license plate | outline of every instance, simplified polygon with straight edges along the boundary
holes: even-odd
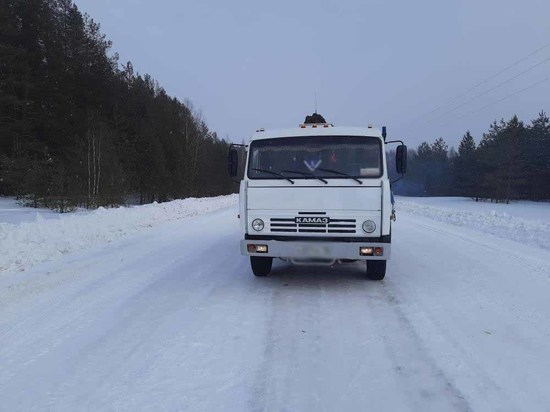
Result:
[[[305,245],[307,246],[303,246],[301,252],[304,257],[309,258],[319,258],[326,257],[329,253],[329,251],[327,247],[319,245]]]

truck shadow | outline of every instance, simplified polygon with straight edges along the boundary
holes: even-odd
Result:
[[[345,263],[337,263],[331,266],[317,265],[297,265],[281,261],[274,261],[273,267],[269,276],[263,279],[270,283],[289,283],[305,285],[309,284],[313,285],[326,284],[340,284],[346,281],[351,281],[368,282],[366,275],[366,268],[364,262]]]

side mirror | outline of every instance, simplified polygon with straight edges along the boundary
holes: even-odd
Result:
[[[229,149],[228,156],[228,172],[231,177],[236,177],[238,172],[238,154],[236,149],[232,147],[232,148]]]
[[[397,147],[396,152],[396,169],[397,173],[401,174],[405,174],[407,169],[407,146],[405,145],[401,145]]]

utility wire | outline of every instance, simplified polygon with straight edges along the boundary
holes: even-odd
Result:
[[[514,96],[530,89],[538,85],[550,80],[550,76],[547,77],[528,86],[513,93],[509,94],[502,98],[498,100],[492,102],[476,110],[468,112],[456,118],[458,119],[463,118],[472,114],[474,114],[482,110],[495,104],[497,104]]]
[[[480,86],[485,84],[496,77],[506,72],[512,68],[515,67],[527,59],[531,57],[539,52],[544,49],[550,46],[550,43],[548,43],[543,46],[538,48],[532,52],[527,55],[523,57],[482,81],[473,86],[466,91],[448,100],[431,111],[425,114],[412,119],[408,123],[410,124],[429,116],[435,112],[451,103],[468,94]]]
[[[458,109],[463,107],[467,104],[478,99],[479,98],[504,85],[538,67],[550,60],[550,56],[542,61],[530,67],[516,75],[503,81],[495,86],[480,93],[460,104],[432,119],[429,119],[421,123],[419,126],[435,121]]]

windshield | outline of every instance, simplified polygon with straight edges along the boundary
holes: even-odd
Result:
[[[380,138],[357,136],[312,136],[310,137],[294,137],[259,140],[252,142],[250,149],[250,161],[248,167],[248,178],[253,179],[281,179],[285,177],[277,177],[273,173],[281,174],[296,179],[324,178],[328,179],[340,178],[374,178],[382,176],[382,150]]]

